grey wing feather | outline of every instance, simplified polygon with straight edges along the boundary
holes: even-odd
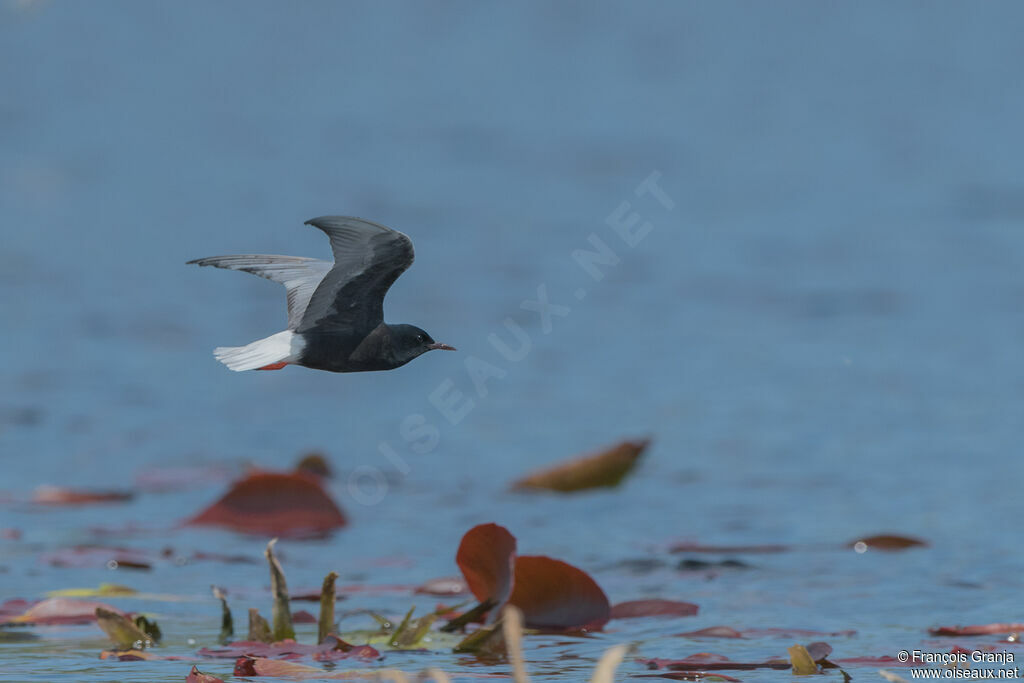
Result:
[[[298,330],[305,331],[314,326],[346,333],[356,331],[367,333],[383,321],[383,300],[390,286],[414,261],[414,251],[411,241],[403,233],[363,219],[344,216],[323,216],[305,222],[321,230],[329,237],[335,261],[334,266],[324,278],[311,298]]]
[[[187,263],[202,266],[209,266],[246,272],[283,284],[287,290],[288,313],[288,328],[293,330],[298,327],[316,289],[333,266],[330,262],[312,258],[278,255],[224,255],[193,260]]]

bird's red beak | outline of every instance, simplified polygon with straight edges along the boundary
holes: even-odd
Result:
[[[430,350],[441,350],[456,351],[455,347],[446,344],[434,342],[428,345],[427,348]]]

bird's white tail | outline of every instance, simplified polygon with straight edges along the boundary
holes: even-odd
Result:
[[[302,337],[290,330],[286,330],[243,346],[237,347],[219,347],[214,350],[215,357],[233,371],[241,371],[258,369],[279,364],[287,364],[297,361],[300,357],[303,345]]]

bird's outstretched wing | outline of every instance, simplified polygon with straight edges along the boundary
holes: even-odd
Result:
[[[296,331],[303,332],[315,327],[345,334],[353,332],[367,333],[383,321],[383,300],[390,286],[414,261],[414,252],[411,240],[402,233],[372,222],[357,218],[342,216],[325,216],[308,220],[306,224],[316,227],[328,235],[335,260],[334,266],[317,287]]]
[[[279,255],[227,255],[196,259],[187,263],[248,272],[284,285],[287,292],[288,318],[288,329],[295,330],[299,325],[315,291],[334,264],[326,261],[310,258]]]

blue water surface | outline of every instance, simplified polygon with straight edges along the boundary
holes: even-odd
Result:
[[[638,643],[619,676],[644,674],[639,658],[676,658],[709,650],[747,661],[785,654],[791,638],[698,643],[672,634],[715,625],[859,631],[831,641],[837,657],[892,654],[906,646],[948,651],[954,642],[928,640],[930,625],[1021,621],[1020,515],[1024,317],[1024,167],[1021,144],[1024,7],[1017,3],[848,3],[92,2],[9,0],[0,5],[0,384],[0,528],[18,530],[21,539],[0,540],[0,600],[110,581],[188,601],[112,600],[127,610],[156,612],[168,641],[160,653],[187,656],[216,639],[220,613],[208,585],[230,586],[237,618],[249,605],[269,610],[266,566],[172,561],[198,550],[261,556],[265,539],[177,526],[224,491],[224,480],[211,480],[117,505],[46,509],[26,503],[38,485],[127,489],[157,467],[288,468],[301,453],[320,449],[339,472],[330,487],[352,524],[328,540],[280,543],[291,587],[312,589],[333,568],[346,584],[409,585],[454,573],[458,538],[473,524],[495,520],[517,535],[521,552],[558,556],[591,572],[613,601],[659,596],[699,603],[699,617],[614,622],[594,638],[529,637],[527,662],[537,680],[585,680],[602,650],[621,641]],[[213,346],[244,344],[285,327],[284,297],[279,286],[245,275],[183,265],[190,259],[222,253],[281,253],[329,258],[327,239],[302,221],[321,214],[360,215],[409,233],[418,259],[388,295],[386,319],[417,324],[460,352],[430,354],[394,372],[339,375],[299,369],[233,374],[211,358]],[[99,662],[106,641],[95,627],[51,627],[32,643],[0,643],[0,680],[181,681],[188,662]],[[654,439],[642,465],[620,489],[560,497],[511,494],[509,482],[532,470],[627,437]],[[667,547],[682,540],[714,544],[784,543],[795,552],[743,558],[753,570],[681,573]],[[54,568],[40,554],[84,542],[171,553],[150,571]],[[506,665],[443,652],[387,654],[387,667],[505,674]],[[841,550],[846,541],[880,531],[925,538],[930,547],[894,554]],[[428,610],[436,599],[373,591],[350,596],[345,605],[399,616],[414,602]],[[438,429],[437,446],[417,453],[401,432],[410,414]],[[488,335],[512,342],[506,319],[526,330],[530,346],[519,361],[502,357]],[[595,250],[596,239],[618,260],[589,273],[573,252]],[[531,309],[539,290],[558,308],[547,321]],[[465,413],[456,423],[437,408],[439,390]],[[741,672],[743,680],[785,680],[787,671]],[[227,677],[231,661],[207,661],[199,668]],[[655,561],[643,574],[619,564],[636,558]],[[490,376],[475,385],[466,363]]]

